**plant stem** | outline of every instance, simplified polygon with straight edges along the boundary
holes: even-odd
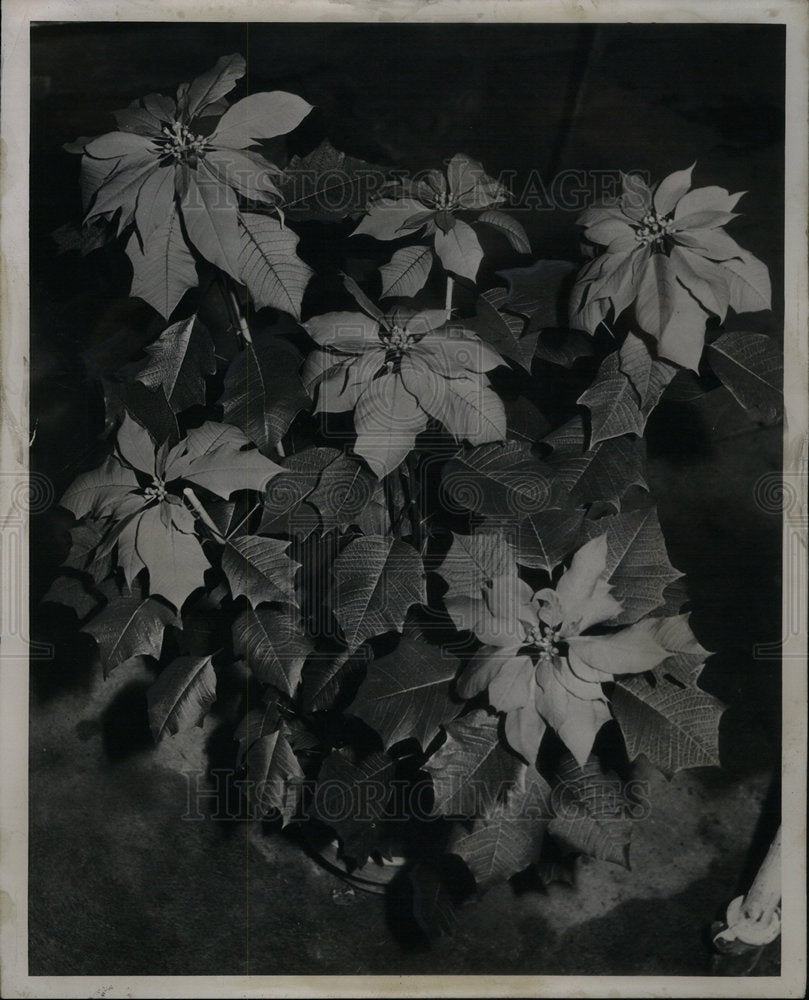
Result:
[[[230,300],[237,326],[242,337],[246,344],[252,344],[252,338],[246,318],[242,310],[241,304],[235,290],[229,282],[227,288],[227,294]]]
[[[445,307],[447,320],[451,319],[452,303],[454,284],[454,280],[448,273],[447,278]]]
[[[186,487],[183,492],[185,497],[191,506],[196,515],[216,538],[216,539],[225,544],[226,540],[208,513],[199,501],[191,487]]]
[[[275,449],[280,459],[284,459],[286,457],[286,453],[282,441],[276,443]]]

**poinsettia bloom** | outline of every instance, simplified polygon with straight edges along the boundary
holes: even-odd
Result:
[[[203,574],[209,566],[195,533],[196,519],[181,500],[183,484],[202,487],[225,499],[237,489],[261,489],[281,468],[254,450],[241,450],[249,443],[243,432],[231,425],[208,422],[193,430],[173,448],[166,443],[156,448],[148,432],[127,415],[117,435],[116,450],[100,467],[77,478],[60,502],[78,518],[86,515],[111,521],[101,545],[108,553],[117,542],[117,560],[129,587],[142,568],[148,567],[150,593],[162,595],[179,609],[188,595],[203,584]]]
[[[425,235],[433,239],[434,250],[446,271],[474,281],[484,254],[473,228],[459,217],[459,213],[479,213],[476,220],[493,226],[504,234],[518,252],[529,253],[530,246],[522,226],[509,216],[494,209],[506,201],[508,193],[501,183],[486,174],[481,165],[463,154],[457,154],[448,163],[445,171],[431,170],[420,180],[395,182],[395,193],[386,195],[372,203],[367,214],[351,235],[367,234],[381,240],[396,240],[423,229]],[[423,271],[422,285],[430,270]],[[412,295],[419,289],[412,287],[407,294]]]
[[[432,416],[456,437],[478,445],[506,438],[506,419],[502,402],[491,388],[485,373],[503,363],[499,355],[481,340],[458,327],[447,327],[445,310],[414,311],[399,306],[386,315],[338,312],[317,316],[303,324],[320,347],[307,357],[302,377],[308,393],[317,393],[316,412],[341,412],[353,409],[357,438],[354,448],[379,478],[394,470],[412,449],[416,435],[425,429]]]
[[[255,93],[229,106],[223,98],[246,72],[243,56],[222,57],[211,70],[179,88],[176,99],[153,93],[114,114],[120,130],[67,145],[68,151],[83,153],[81,183],[86,222],[98,217],[111,217],[119,211],[117,229],[119,233],[134,221],[136,229],[126,246],[138,279],[146,271],[145,279],[134,285],[132,295],[140,295],[168,316],[184,290],[196,283],[194,258],[184,236],[202,256],[240,282],[246,283],[240,227],[246,219],[240,217],[237,197],[274,206],[280,195],[271,178],[280,172],[249,147],[261,140],[287,134],[310,112],[312,106],[298,96],[283,92]],[[148,294],[148,271],[151,263],[175,274],[167,304]]]
[[[607,539],[604,534],[586,543],[575,555],[569,568],[563,573],[555,589],[548,588],[535,592],[515,575],[497,578],[483,591],[483,598],[448,607],[459,628],[470,628],[485,645],[475,656],[457,685],[461,696],[469,698],[488,687],[491,706],[506,713],[506,736],[511,746],[532,763],[547,725],[551,725],[581,765],[588,759],[597,731],[611,716],[601,685],[619,675],[651,670],[672,654],[658,641],[660,620],[646,619],[619,630],[593,634],[591,630],[616,618],[622,609],[606,579]]]
[[[617,204],[591,207],[576,221],[585,228],[584,237],[605,250],[581,271],[571,297],[571,325],[593,333],[611,310],[616,317],[633,303],[638,326],[657,342],[658,355],[697,371],[704,342],[705,322],[709,313],[723,320],[729,306],[737,312],[770,309],[770,283],[766,266],[732,239],[722,227],[737,217],[733,210],[743,192],[732,194],[715,186],[691,189],[692,167],[667,176],[652,191],[638,175],[623,175],[623,192]]]

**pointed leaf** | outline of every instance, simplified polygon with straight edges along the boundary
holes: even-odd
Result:
[[[443,475],[442,490],[445,502],[449,501],[454,510],[464,509],[494,517],[505,518],[508,522],[520,521],[529,514],[541,512],[551,506],[552,484],[548,469],[533,455],[528,447],[520,442],[509,442],[503,445],[489,444],[462,452],[447,463]]]
[[[341,840],[344,854],[362,864],[372,849],[378,845],[379,838],[378,827],[385,813],[396,771],[394,760],[382,753],[375,753],[355,764],[344,751],[336,750],[326,758],[319,773],[310,814],[335,829]]]
[[[503,270],[497,274],[506,279],[508,286],[506,305],[509,311],[518,313],[528,318],[530,331],[567,327],[568,323],[567,309],[568,293],[577,269],[576,264],[566,261],[540,260],[529,267]]]
[[[263,602],[286,601],[296,606],[295,585],[295,576],[300,564],[290,559],[287,553],[290,543],[276,539],[245,535],[228,539],[222,554],[222,569],[228,580],[233,598],[244,595],[254,607]]]
[[[718,732],[720,718],[725,708],[715,697],[693,686],[685,687],[666,680],[659,671],[654,674],[654,684],[644,676],[630,676],[618,680],[611,701],[614,712],[623,732],[630,760],[642,753],[668,776],[685,767],[719,766]]]
[[[167,320],[187,290],[197,285],[198,280],[194,259],[183,237],[179,214],[174,206],[163,223],[147,237],[142,251],[136,233],[131,236],[126,246],[126,252],[133,265],[133,278],[130,295],[141,298],[156,309]]]
[[[464,321],[464,327],[472,330],[484,341],[489,344],[504,357],[514,361],[530,373],[538,337],[538,333],[524,335],[525,320],[521,318],[503,311],[507,296],[503,289],[493,289],[483,293],[476,302],[476,318]]]
[[[298,236],[275,219],[254,213],[244,212],[239,215],[241,246],[239,254],[239,279],[246,285],[257,308],[268,306],[274,307],[299,319],[301,303],[305,289],[313,273],[311,268],[296,255]]]
[[[230,92],[238,80],[244,76],[246,69],[244,57],[239,54],[232,54],[219,58],[213,67],[192,81],[186,95],[187,121],[200,115],[211,105]]]
[[[631,511],[602,518],[585,524],[585,535],[592,538],[606,533],[608,549],[606,569],[607,578],[613,588],[612,596],[622,604],[623,611],[607,624],[631,624],[663,603],[663,593],[667,585],[683,575],[669,563],[665,542],[655,509]]]
[[[250,670],[260,682],[272,685],[290,697],[295,693],[305,660],[313,648],[311,642],[288,612],[268,607],[262,607],[255,610],[249,608],[237,619],[233,626],[234,651],[245,659]]]
[[[647,418],[659,401],[665,388],[677,373],[677,369],[665,361],[653,358],[646,344],[635,333],[629,332],[618,354],[618,365],[621,372],[628,378],[638,395],[642,415]]]
[[[68,489],[60,500],[60,505],[71,511],[77,519],[89,513],[98,516],[113,511],[116,505],[138,488],[138,481],[133,471],[125,466],[114,456],[109,456],[100,467],[80,475]]]
[[[105,677],[121,664],[138,655],[159,657],[165,628],[168,623],[179,624],[177,617],[171,608],[159,601],[134,595],[116,597],[81,630],[92,635],[98,644]]]
[[[550,804],[550,787],[534,768],[525,768],[524,788],[513,793],[506,805],[500,803],[489,816],[476,820],[470,832],[462,832],[459,828],[450,845],[450,851],[460,856],[470,869],[480,890],[484,891],[522,871],[538,860],[543,845],[545,830],[552,815]]]
[[[576,402],[589,408],[591,421],[591,447],[601,442],[626,434],[642,435],[646,420],[639,407],[638,398],[630,382],[620,369],[617,352],[607,356],[602,363],[596,380],[579,398]]]
[[[350,646],[355,647],[368,638],[392,630],[401,631],[407,611],[413,604],[426,603],[424,572],[420,556],[414,548],[398,539],[372,535],[355,539],[340,553],[333,566],[334,583],[332,608]]]
[[[166,329],[155,343],[146,348],[148,358],[134,378],[151,389],[162,387],[175,413],[197,404],[205,404],[205,376],[213,374],[216,369],[213,343],[205,329],[193,315],[190,319],[174,324]]]
[[[380,274],[382,281],[382,297],[414,297],[423,287],[432,268],[434,257],[432,247],[418,245],[397,250],[389,262],[380,268]]]
[[[157,742],[168,735],[172,735],[203,724],[204,719],[216,698],[216,677],[211,661],[211,656],[201,657],[183,656],[177,658],[162,671],[147,692],[149,723],[154,738]]]
[[[304,156],[293,156],[279,181],[286,219],[328,221],[337,221],[363,212],[371,196],[380,189],[386,178],[386,172],[383,168],[348,155],[334,148],[328,140],[324,140],[319,146]]]
[[[188,171],[185,191],[181,199],[182,217],[189,239],[200,255],[238,281],[242,280],[240,261],[241,247],[240,228],[238,222],[238,203],[236,195],[230,187],[222,183],[202,159],[198,170]]]
[[[438,732],[439,727],[457,716],[460,706],[449,699],[449,689],[460,662],[457,658],[415,636],[405,635],[393,652],[371,662],[366,678],[347,712],[359,717],[382,736],[385,749],[404,739],[415,738],[423,750]]]
[[[556,816],[551,822],[548,830],[566,850],[609,861],[628,868],[629,847],[631,828],[627,803],[619,778],[609,773],[603,773],[598,762],[593,760],[580,767],[568,756],[562,762],[553,794]]]
[[[503,234],[517,253],[528,254],[532,251],[530,243],[524,229],[520,223],[507,214],[496,210],[487,210],[478,215],[478,221],[491,226]]]
[[[224,408],[224,420],[238,427],[265,453],[274,449],[288,429],[297,413],[311,406],[311,402],[303,387],[298,371],[299,357],[296,350],[287,342],[270,334],[254,337],[253,344],[249,345],[233,359],[226,375],[224,393],[220,401]]]
[[[517,531],[517,561],[520,565],[552,572],[576,546],[584,516],[583,511],[570,507],[564,508],[552,508],[529,515],[520,522]]]
[[[451,230],[446,233],[439,229],[435,232],[435,251],[446,271],[473,282],[475,281],[483,256],[483,251],[477,236],[471,226],[460,220],[455,220],[455,224]]]
[[[280,813],[284,827],[293,819],[298,803],[296,786],[303,782],[304,775],[290,742],[286,728],[278,728],[274,732],[266,733],[251,743],[246,752],[246,776],[249,799],[254,818],[262,818],[276,811]]]
[[[144,511],[140,518],[134,543],[137,555],[149,571],[149,589],[151,594],[158,594],[170,602],[179,610],[188,596],[195,590],[204,585],[204,575],[210,565],[196,536],[186,530],[178,530],[174,525],[167,504],[161,503]],[[193,519],[186,509],[175,508],[186,516],[192,529]]]
[[[555,472],[573,500],[582,505],[601,501],[611,504],[616,511],[620,510],[623,497],[632,486],[648,489],[645,477],[645,444],[643,439],[635,439],[625,436],[609,439],[585,451],[584,444],[586,439],[583,421],[578,416],[544,440],[554,446],[554,452],[548,463]]]
[[[743,260],[728,259],[723,262],[729,286],[729,305],[737,313],[751,312],[771,309],[771,285],[769,272],[766,266],[751,254],[747,254]]]
[[[297,95],[281,91],[255,93],[231,105],[219,121],[210,142],[219,147],[243,148],[254,145],[257,141],[287,134],[299,125],[312,109],[310,104]]]
[[[772,338],[762,334],[736,331],[722,335],[709,346],[711,365],[723,383],[741,405],[764,422],[771,423],[777,419],[783,408],[783,362],[781,353]]]
[[[498,735],[498,719],[482,710],[476,710],[446,726],[447,740],[425,763],[424,768],[431,774],[435,793],[434,812],[443,815],[474,817],[485,815],[493,809],[497,802],[505,799],[519,781],[524,765],[502,747]]]

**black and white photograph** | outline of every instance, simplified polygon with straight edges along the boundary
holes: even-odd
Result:
[[[536,2],[170,4],[9,2],[3,7],[2,156],[2,749],[2,996],[623,996],[802,997],[805,993],[807,373],[807,6],[696,2],[676,12],[639,1],[604,9]]]

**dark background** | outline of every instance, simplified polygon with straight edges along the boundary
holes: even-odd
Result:
[[[507,886],[462,912],[457,937],[430,950],[411,933],[404,910],[373,897],[339,895],[342,887],[281,838],[258,839],[243,826],[181,823],[186,785],[176,772],[199,764],[192,748],[151,749],[144,726],[143,679],[135,676],[100,683],[87,645],[58,646],[55,659],[32,666],[30,886],[30,970],[32,974],[197,974],[359,972],[701,973],[709,961],[703,932],[722,904],[743,887],[777,824],[780,697],[778,661],[753,657],[754,644],[780,639],[780,516],[755,505],[754,486],[761,475],[781,467],[780,428],[759,428],[720,388],[697,403],[662,405],[649,423],[650,481],[674,565],[688,574],[696,635],[714,651],[701,684],[729,704],[721,729],[722,771],[708,769],[654,783],[653,816],[638,828],[632,874],[602,863],[582,866],[579,889],[517,896]],[[284,88],[302,95],[318,109],[292,138],[291,151],[306,152],[326,134],[339,149],[375,162],[419,171],[461,151],[481,160],[490,174],[512,171],[516,193],[537,170],[549,191],[561,171],[646,170],[654,180],[696,161],[694,183],[747,191],[729,231],[768,264],[773,281],[773,310],[731,322],[781,338],[782,302],[784,28],[776,26],[700,25],[102,24],[39,25],[32,32],[31,226],[32,468],[53,478],[57,497],[87,464],[103,420],[99,394],[88,374],[87,351],[112,337],[123,343],[160,328],[147,306],[126,299],[129,272],[121,248],[59,256],[51,232],[80,218],[78,159],[61,150],[64,142],[114,129],[111,111],[150,91],[173,91],[231,51],[245,54],[249,73],[234,94]],[[577,208],[517,209],[537,256],[578,259]],[[67,549],[68,515],[51,509],[33,520],[31,558],[32,596],[41,597]],[[487,271],[522,263],[496,239],[488,246]],[[60,621],[35,612],[43,639],[53,638]]]

